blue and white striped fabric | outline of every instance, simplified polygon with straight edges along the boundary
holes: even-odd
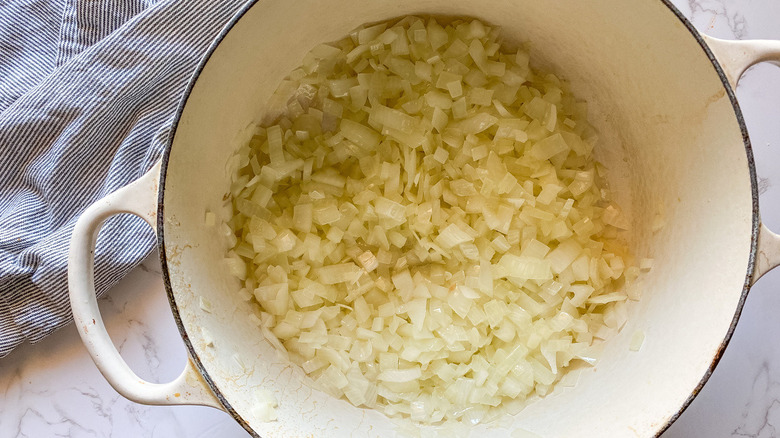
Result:
[[[67,255],[69,238],[76,219],[88,205],[141,176],[160,157],[179,100],[192,73],[214,38],[245,1],[241,0],[0,0],[0,358],[24,341],[36,342],[71,320],[67,291]],[[154,232],[138,218],[119,215],[108,222],[100,234],[96,255],[96,287],[101,295],[154,249]]]

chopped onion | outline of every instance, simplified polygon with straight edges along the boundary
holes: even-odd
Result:
[[[276,408],[278,404],[276,397],[269,391],[265,389],[255,390],[255,401],[252,406],[252,411],[254,416],[263,422],[272,422],[277,421],[277,415]]]
[[[505,254],[499,261],[497,266],[503,269],[504,277],[512,277],[524,280],[548,280],[553,278],[550,261],[537,258],[518,256],[511,254]]]
[[[634,285],[639,274],[652,268],[652,259],[642,259],[638,266],[616,236],[629,228],[630,219],[608,199],[591,153],[597,136],[587,120],[586,105],[573,99],[566,83],[553,75],[530,70],[527,50],[501,51],[498,32],[473,19],[442,26],[434,20],[408,17],[397,23],[381,23],[358,29],[336,44],[321,44],[309,53],[272,96],[273,108],[284,108],[272,123],[264,124],[232,160],[235,170],[228,195],[233,205],[233,217],[213,229],[227,240],[230,250],[224,259],[229,272],[242,282],[241,298],[259,305],[258,332],[312,378],[317,387],[352,403],[424,423],[455,421],[471,425],[521,410],[527,397],[548,395],[569,369],[596,364],[601,339],[612,337],[627,322],[627,300],[640,297]],[[258,417],[274,418],[266,400],[257,404]],[[653,221],[654,232],[664,227],[661,213]],[[642,342],[635,334],[630,347],[637,350]],[[214,213],[206,213],[206,225],[217,221]],[[205,312],[212,308],[206,301],[199,301]]]
[[[443,229],[435,239],[443,248],[448,249],[465,242],[470,242],[474,240],[474,238],[463,230],[456,224],[451,224]]]
[[[415,381],[421,377],[422,375],[421,371],[419,367],[404,369],[389,369],[381,372],[377,377],[379,381],[399,383]]]
[[[205,212],[204,220],[205,224],[207,227],[211,227],[215,226],[216,222],[216,214],[210,211]]]
[[[645,337],[644,332],[640,331],[636,331],[632,336],[630,341],[629,346],[630,351],[635,351],[633,352],[639,351],[644,341]]]

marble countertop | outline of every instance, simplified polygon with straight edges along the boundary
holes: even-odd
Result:
[[[227,414],[207,407],[157,407],[135,404],[118,395],[105,381],[87,354],[72,324],[37,344],[22,346],[0,362],[0,438],[11,437],[248,437],[247,433]],[[780,269],[767,275],[753,287],[732,340],[715,372],[700,394],[662,438],[705,437],[780,437],[780,342],[776,334],[780,333]],[[143,378],[159,382],[171,380],[181,371],[186,355],[165,296],[158,259],[153,255],[112,290],[100,304],[109,333],[129,365]],[[750,131],[761,189],[760,201],[763,220],[773,229],[780,230],[780,157],[780,70],[765,64],[752,68],[742,79],[737,94]],[[780,0],[671,0],[704,33],[727,39],[780,39]]]

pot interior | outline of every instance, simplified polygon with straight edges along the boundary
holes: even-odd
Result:
[[[581,373],[577,386],[558,389],[506,421],[473,427],[472,436],[510,437],[518,427],[546,437],[654,436],[685,405],[719,355],[741,302],[750,258],[754,215],[751,164],[730,96],[703,48],[666,3],[658,0],[538,1],[522,0],[458,0],[402,0],[390,1],[330,0],[294,5],[284,0],[265,0],[255,3],[220,42],[197,77],[177,125],[164,177],[163,244],[172,300],[190,351],[233,411],[255,433],[265,438],[288,437],[396,436],[399,427],[377,411],[360,409],[305,386],[303,372],[277,355],[252,322],[253,305],[238,297],[239,282],[231,277],[222,261],[227,247],[216,229],[205,226],[204,213],[211,210],[226,220],[231,207],[222,200],[229,186],[228,159],[249,136],[252,126],[263,117],[270,94],[289,71],[298,66],[306,52],[319,43],[337,40],[359,25],[409,14],[444,16],[473,16],[502,29],[508,46],[530,41],[533,63],[569,81],[576,96],[588,101],[592,122],[602,138],[595,155],[607,167],[607,181],[615,199],[632,220],[630,243],[636,256],[655,258],[655,267],[643,277],[641,301],[631,304],[629,321],[617,337],[608,342],[598,365]],[[277,423],[262,423],[253,409],[259,387],[272,392],[279,402]],[[639,330],[646,338],[639,352],[629,351],[629,340]],[[652,222],[661,213],[666,226],[653,232]],[[201,298],[211,303],[211,312],[201,310]]]

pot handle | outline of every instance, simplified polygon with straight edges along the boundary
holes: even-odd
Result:
[[[70,242],[68,265],[68,281],[70,301],[75,324],[84,344],[97,367],[114,389],[124,397],[138,403],[154,405],[203,405],[225,410],[221,404],[205,382],[189,357],[183,371],[173,382],[158,384],[145,381],[136,375],[128,366],[112,342],[101,317],[97,302],[94,281],[94,254],[98,233],[105,220],[112,216],[123,213],[129,213],[142,218],[152,227],[156,227],[157,213],[157,196],[161,163],[157,162],[153,168],[137,180],[91,205],[76,222]]]
[[[772,62],[776,64],[780,64],[780,41],[772,40],[724,40],[701,34],[703,38],[715,56],[716,59],[721,66],[732,88],[735,89],[740,78],[748,68],[758,63],[765,62]]]
[[[702,35],[724,72],[732,88],[735,89],[740,78],[749,67],[761,62],[770,62],[780,65],[780,41],[766,40],[725,40],[712,37],[706,35]],[[751,281],[751,285],[767,272],[780,264],[780,235],[769,230],[762,221],[759,229],[755,266]]]

